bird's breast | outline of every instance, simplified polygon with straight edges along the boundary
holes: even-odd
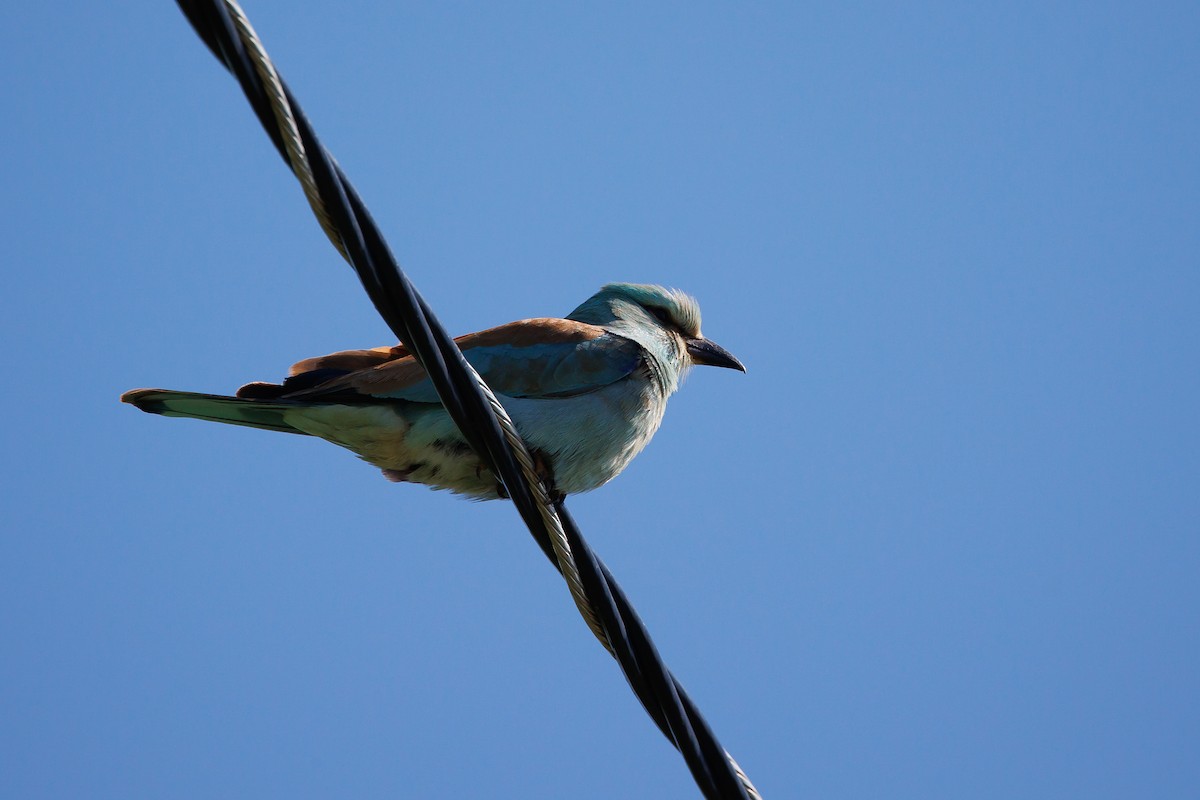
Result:
[[[650,377],[638,372],[625,379],[591,392],[567,398],[547,399],[502,398],[528,446],[548,455],[557,488],[567,494],[588,491],[602,485],[620,473],[651,439],[661,423],[666,403],[666,395]]]

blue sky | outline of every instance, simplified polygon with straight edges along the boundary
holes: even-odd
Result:
[[[1200,792],[1200,495],[1198,255],[1200,251],[1200,12],[1194,4],[625,4],[346,4],[335,9],[264,0],[245,6],[284,75],[370,207],[410,275],[452,333],[568,311],[605,281],[629,280],[679,286],[700,298],[707,334],[743,359],[750,372],[697,371],[673,400],[656,440],[619,479],[569,505],[634,601],[668,662],[767,798],[1187,797]],[[0,796],[28,798],[606,797],[696,797],[684,764],[653,728],[511,509],[389,483],[347,453],[314,440],[142,415],[116,401],[122,390],[146,386],[225,392],[249,380],[275,380],[298,358],[389,342],[389,334],[320,231],[237,90],[170,3],[15,5],[1,33],[6,311],[1,320],[11,389],[2,394],[4,485],[0,524]]]

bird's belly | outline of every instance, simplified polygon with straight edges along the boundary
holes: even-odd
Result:
[[[457,427],[442,407],[429,404],[397,403],[393,404],[357,405],[328,404],[295,408],[287,412],[285,419],[293,428],[347,448],[369,463],[383,470],[385,477],[393,481],[418,483],[483,499],[497,498],[497,482],[462,437]]]
[[[611,480],[644,448],[660,424],[666,400],[648,381],[625,380],[576,397],[545,399],[499,397],[515,422],[528,448],[539,453],[550,467],[557,490],[566,494],[589,491]],[[327,405],[289,411],[289,422],[298,429],[348,448],[378,468],[391,480],[423,484],[483,499],[499,497],[498,482],[465,441],[445,410],[440,405],[399,403],[394,406]]]

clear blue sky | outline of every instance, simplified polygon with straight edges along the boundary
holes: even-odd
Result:
[[[750,372],[698,371],[674,399],[655,442],[617,481],[570,503],[581,526],[636,602],[668,662],[768,798],[1179,798],[1200,796],[1200,378],[1200,8],[1195,3],[795,4],[303,4],[247,0],[247,11],[318,129],[360,190],[410,274],[452,333],[568,311],[605,281],[628,280],[681,286],[702,301],[706,333],[745,360]],[[575,613],[567,593],[506,503],[478,504],[383,480],[375,470],[321,441],[142,415],[116,399],[135,386],[226,392],[251,379],[275,380],[297,358],[390,342],[350,272],[329,247],[237,89],[170,3],[106,4],[14,4],[1,33],[6,378],[0,524],[0,795],[7,798],[696,797],[689,776]]]

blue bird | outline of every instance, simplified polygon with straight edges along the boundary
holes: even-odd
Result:
[[[746,370],[736,357],[701,335],[699,307],[693,297],[655,285],[609,283],[564,318],[526,319],[457,338],[456,343],[506,407],[555,495],[589,491],[613,479],[645,446],[661,424],[667,400],[693,364]],[[132,390],[120,398],[146,412],[315,436],[347,448],[397,482],[419,483],[480,499],[505,497],[502,487],[471,449],[440,402],[425,372],[403,345],[335,353],[298,362],[282,384],[252,383],[242,387],[234,397],[153,389]]]

